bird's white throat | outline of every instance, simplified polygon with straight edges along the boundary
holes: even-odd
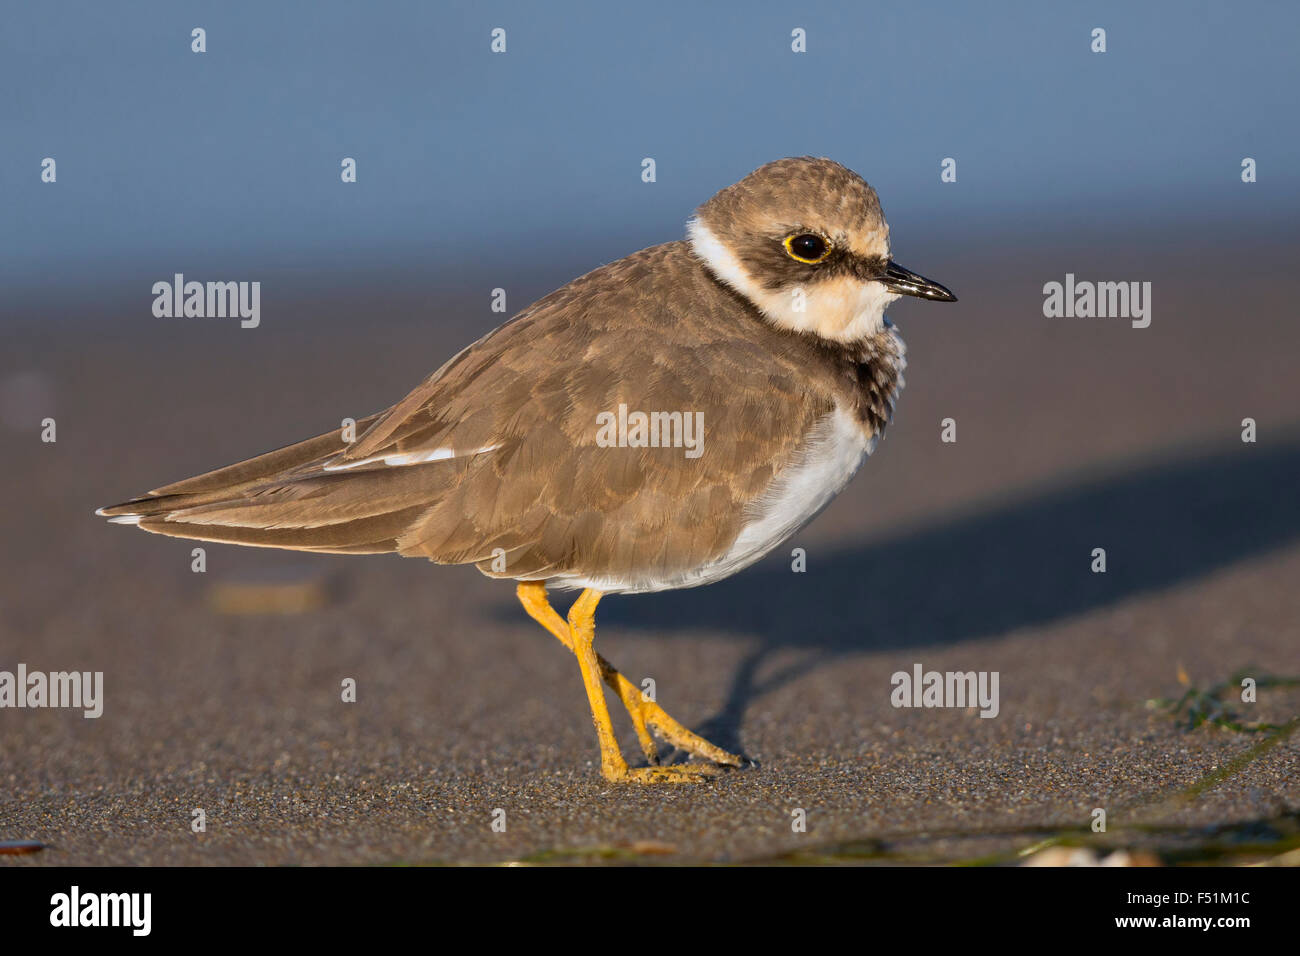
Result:
[[[807,286],[771,291],[754,279],[731,250],[698,217],[688,221],[687,230],[692,249],[716,277],[747,299],[775,325],[789,330],[811,333],[828,340],[843,343],[855,342],[880,333],[885,328],[885,309],[900,296],[878,282],[863,282],[849,275],[820,281]]]

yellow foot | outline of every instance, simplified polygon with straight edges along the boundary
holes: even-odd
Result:
[[[674,747],[713,764],[732,767],[743,767],[747,761],[720,748],[691,731],[669,715],[656,702],[643,699],[641,690],[591,648],[594,631],[594,608],[602,595],[589,589],[575,602],[567,622],[549,605],[544,582],[526,581],[518,585],[519,600],[529,615],[545,627],[577,657],[587,691],[601,749],[604,776],[610,781],[667,782],[695,781],[716,771],[718,767],[690,764],[658,768],[659,756],[652,732]],[[603,693],[593,677],[595,673],[615,691],[631,718],[639,744],[651,768],[630,771],[618,750]]]
[[[672,765],[635,768],[625,768],[605,772],[605,777],[612,782],[650,784],[673,783],[698,783],[721,772],[719,767],[709,764],[678,764]]]
[[[645,746],[647,727],[671,745],[699,758],[717,764],[740,768],[744,763],[743,759],[722,749],[688,729],[665,712],[656,702],[643,700],[639,690],[629,685],[627,689],[620,687],[620,696],[632,720],[647,757],[654,761],[656,757],[654,750]]]

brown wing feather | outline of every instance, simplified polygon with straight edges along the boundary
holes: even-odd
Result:
[[[160,487],[144,495],[120,504],[101,508],[98,513],[106,517],[159,514],[178,508],[223,500],[243,489],[271,480],[279,479],[296,470],[324,462],[336,456],[345,446],[342,428],[221,468]],[[365,429],[380,416],[373,415],[358,422],[357,429]]]
[[[809,385],[823,359],[810,341],[776,330],[708,275],[681,242],[650,249],[576,281],[541,302],[454,361],[441,377],[420,387],[424,403],[400,421],[385,422],[387,444],[368,446],[366,456],[431,447],[501,447],[476,459],[463,478],[398,539],[400,553],[447,563],[476,562],[484,572],[510,578],[573,573],[600,576],[668,575],[693,568],[723,555],[746,521],[746,506],[764,492],[779,469],[797,457],[803,440],[841,396]],[[615,412],[621,403],[633,411],[705,412],[705,451],[699,458],[687,459],[682,448],[600,448],[596,443],[599,412]],[[655,275],[653,287],[640,280]]]

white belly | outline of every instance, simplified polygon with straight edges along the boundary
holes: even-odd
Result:
[[[756,562],[812,520],[848,483],[874,449],[878,436],[868,439],[851,413],[839,409],[821,421],[809,436],[802,461],[783,470],[752,507],[752,515],[729,551],[720,561],[701,570],[700,584],[716,581]]]
[[[705,585],[727,577],[756,562],[814,518],[849,482],[878,441],[878,436],[866,437],[852,413],[839,408],[820,421],[807,438],[801,459],[782,470],[763,494],[750,505],[744,527],[726,554],[704,566],[661,578],[649,575],[631,580],[597,579],[562,575],[547,582],[557,587],[592,588],[605,592],[641,593]]]

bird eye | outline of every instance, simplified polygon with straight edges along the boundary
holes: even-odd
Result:
[[[791,235],[783,241],[783,245],[790,256],[798,261],[809,264],[815,264],[824,260],[831,250],[828,244],[821,236],[809,233]]]

